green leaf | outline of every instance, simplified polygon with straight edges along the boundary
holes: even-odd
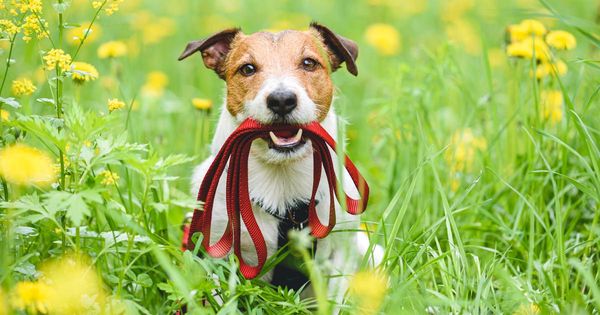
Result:
[[[5,104],[16,109],[20,108],[21,106],[19,102],[14,98],[12,97],[4,98],[0,97],[0,103]]]
[[[85,217],[89,216],[91,212],[88,203],[102,203],[102,199],[97,190],[87,190],[77,193],[73,193],[62,191],[53,191],[47,194],[46,204],[51,208],[57,211],[65,211],[68,218],[72,221],[75,226],[80,226]]]
[[[137,277],[136,282],[143,287],[151,287],[153,284],[153,282],[151,278],[148,274],[142,273],[144,274],[139,274]]]
[[[37,98],[36,101],[43,104],[48,104],[54,106],[55,104],[55,100],[50,98]]]

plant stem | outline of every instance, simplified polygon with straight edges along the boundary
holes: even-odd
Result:
[[[62,103],[62,80],[59,78],[62,76],[60,67],[56,67],[56,107],[57,111],[56,115],[58,119],[62,119],[62,110],[63,112]],[[62,190],[66,190],[65,183],[65,175],[64,154],[63,149],[59,147],[60,173],[60,187]],[[62,50],[63,42],[63,14],[59,12],[58,17],[59,24],[58,27],[58,37],[59,35],[58,44],[58,48]],[[58,0],[59,5],[63,3],[63,0]],[[59,131],[61,128],[59,126]]]
[[[1,96],[6,80],[10,65],[10,61],[12,58],[12,56],[14,48],[14,44],[17,34],[15,34],[10,41],[10,45],[9,52],[6,62],[6,66],[4,72],[2,82],[0,86],[0,94]],[[2,105],[3,104],[0,104],[0,110]]]
[[[91,29],[96,20],[107,1],[108,0],[105,0],[97,10],[93,18],[88,26],[83,38],[81,40],[73,56],[71,63],[75,60],[80,50],[88,36]]]
[[[6,62],[6,66],[4,72],[1,85],[0,86],[0,97],[2,94],[2,92],[5,85],[8,74],[8,73],[13,52],[14,44],[17,34],[15,33],[10,41],[10,45],[9,52]],[[3,132],[3,123],[1,117],[0,119],[0,144],[4,145]],[[0,111],[2,110],[3,104],[4,103],[0,103]],[[2,182],[6,190],[6,188],[5,182],[3,179]],[[8,192],[9,191],[5,190],[5,196],[8,196]],[[8,197],[6,199],[8,202]]]

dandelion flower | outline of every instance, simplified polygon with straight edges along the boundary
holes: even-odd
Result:
[[[543,62],[537,65],[536,72],[536,78],[540,79],[545,77],[549,75],[555,75],[561,76],[565,75],[568,71],[568,66],[563,61],[559,60],[553,63],[549,62]]]
[[[44,314],[48,312],[49,298],[51,294],[51,288],[43,282],[35,281],[37,282],[26,281],[16,283],[11,299],[12,306],[16,309],[23,310],[29,313],[40,313]]]
[[[93,65],[83,62],[73,62],[71,66],[71,73],[72,71],[71,77],[75,83],[81,84],[87,81],[92,81],[98,78],[99,74],[97,70]]]
[[[451,173],[462,172],[466,172],[470,171],[475,161],[476,152],[485,150],[488,147],[485,138],[475,136],[470,128],[465,129],[456,131],[452,137],[448,149],[445,153],[444,157],[450,169]]]
[[[127,47],[125,43],[121,41],[110,41],[101,45],[98,49],[97,53],[99,58],[103,59],[110,58],[115,58],[125,56],[127,53]]]
[[[51,289],[51,293],[48,298],[50,314],[89,314],[104,313],[97,310],[98,305],[104,307],[107,296],[106,292],[102,289],[102,282],[95,269],[88,260],[81,256],[69,255],[59,259],[44,263],[40,269],[43,275],[43,279]]]
[[[193,106],[197,109],[200,110],[207,111],[211,109],[212,105],[212,101],[208,99],[197,98],[193,98],[192,101]]]
[[[4,110],[0,110],[0,120],[3,121],[8,121],[10,116],[10,113],[8,111]]]
[[[108,106],[109,112],[113,112],[113,111],[121,109],[125,107],[125,103],[124,102],[117,99],[109,99],[108,102]]]
[[[520,26],[525,30],[528,35],[541,36],[545,34],[547,30],[546,29],[542,22],[539,21],[534,19],[527,19],[520,22]]]
[[[561,91],[557,90],[547,90],[541,92],[541,96],[540,100],[541,106],[541,114],[544,119],[550,121],[553,125],[561,121],[563,117],[563,95]]]
[[[103,170],[99,175],[102,177],[101,184],[108,186],[110,185],[114,185],[120,178],[118,174],[114,172],[112,172],[108,170]]]
[[[19,97],[20,96],[28,96],[32,94],[36,91],[36,87],[35,86],[31,80],[26,78],[21,78],[23,79],[14,80],[12,83],[12,92],[15,96]]]
[[[401,44],[400,39],[400,35],[398,31],[392,26],[388,24],[378,23],[369,26],[366,31],[365,34],[366,41],[377,50],[380,54],[385,55],[393,55],[397,54],[400,49]]]
[[[575,48],[576,44],[576,40],[574,36],[569,32],[560,30],[550,31],[546,37],[546,41],[548,45],[557,49],[562,50],[570,50]]]
[[[537,37],[529,37],[524,40],[518,42],[512,43],[507,46],[507,54],[512,57],[516,57],[530,59],[535,56],[536,60],[545,61],[549,60],[551,55],[549,47],[545,43],[541,38]]]
[[[452,41],[460,44],[468,54],[475,55],[480,53],[481,49],[481,43],[480,36],[475,29],[471,23],[466,20],[462,19],[457,19],[448,23],[446,27],[446,34],[448,38]]]
[[[75,45],[79,45],[85,38],[85,43],[90,43],[95,41],[99,37],[101,30],[99,26],[95,25],[91,26],[88,22],[78,27],[70,28],[67,33],[67,38],[71,44]]]
[[[61,71],[65,71],[69,70],[70,64],[72,59],[70,55],[65,53],[62,49],[53,49],[46,53],[46,54],[43,58],[46,64],[46,70],[52,70],[56,68],[60,69]]]
[[[507,30],[510,38],[510,42],[514,43],[525,40],[530,37],[537,37],[542,36],[546,33],[546,29],[544,25],[539,21],[531,19],[527,19],[517,24],[510,25]]]
[[[377,314],[380,307],[384,299],[388,286],[388,280],[386,276],[380,272],[374,271],[361,271],[354,275],[349,284],[349,293],[355,300],[360,314]]]
[[[17,144],[12,146],[6,147],[0,150],[0,175],[7,181],[15,185],[28,186],[46,186],[54,182],[56,177],[52,160],[47,154],[37,149],[21,144]]]
[[[163,95],[165,87],[168,85],[168,78],[166,74],[160,71],[153,71],[149,73],[146,78],[146,81],[142,88],[142,93],[147,96],[152,97],[159,97]]]

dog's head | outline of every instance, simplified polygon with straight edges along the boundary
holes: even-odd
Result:
[[[308,31],[299,31],[287,30],[276,33],[260,32],[248,35],[244,34],[238,29],[225,30],[203,40],[190,42],[179,59],[181,60],[197,52],[201,52],[205,66],[213,70],[226,82],[227,88],[226,106],[229,113],[239,122],[250,117],[264,124],[282,124],[297,125],[325,119],[332,103],[334,88],[329,75],[344,63],[350,73],[357,75],[356,60],[358,53],[358,47],[354,42],[336,34],[326,27],[313,22]],[[295,132],[270,134],[270,138],[265,139],[256,145],[265,160],[273,162],[298,159],[308,154],[310,147],[302,136],[302,130],[297,128]]]

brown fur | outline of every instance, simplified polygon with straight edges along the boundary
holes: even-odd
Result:
[[[284,31],[277,33],[260,32],[249,35],[238,33],[231,44],[231,48],[224,64],[224,76],[227,86],[227,109],[234,116],[242,110],[245,102],[255,98],[266,77],[277,76],[294,76],[305,88],[308,95],[318,107],[318,120],[322,121],[328,113],[333,98],[333,85],[330,78],[331,68],[330,61],[335,58],[325,47],[319,34],[314,31]],[[243,65],[248,63],[255,64],[257,71],[254,75],[246,77],[239,73],[238,69]],[[304,58],[311,58],[320,63],[314,71],[305,71],[301,65]]]

